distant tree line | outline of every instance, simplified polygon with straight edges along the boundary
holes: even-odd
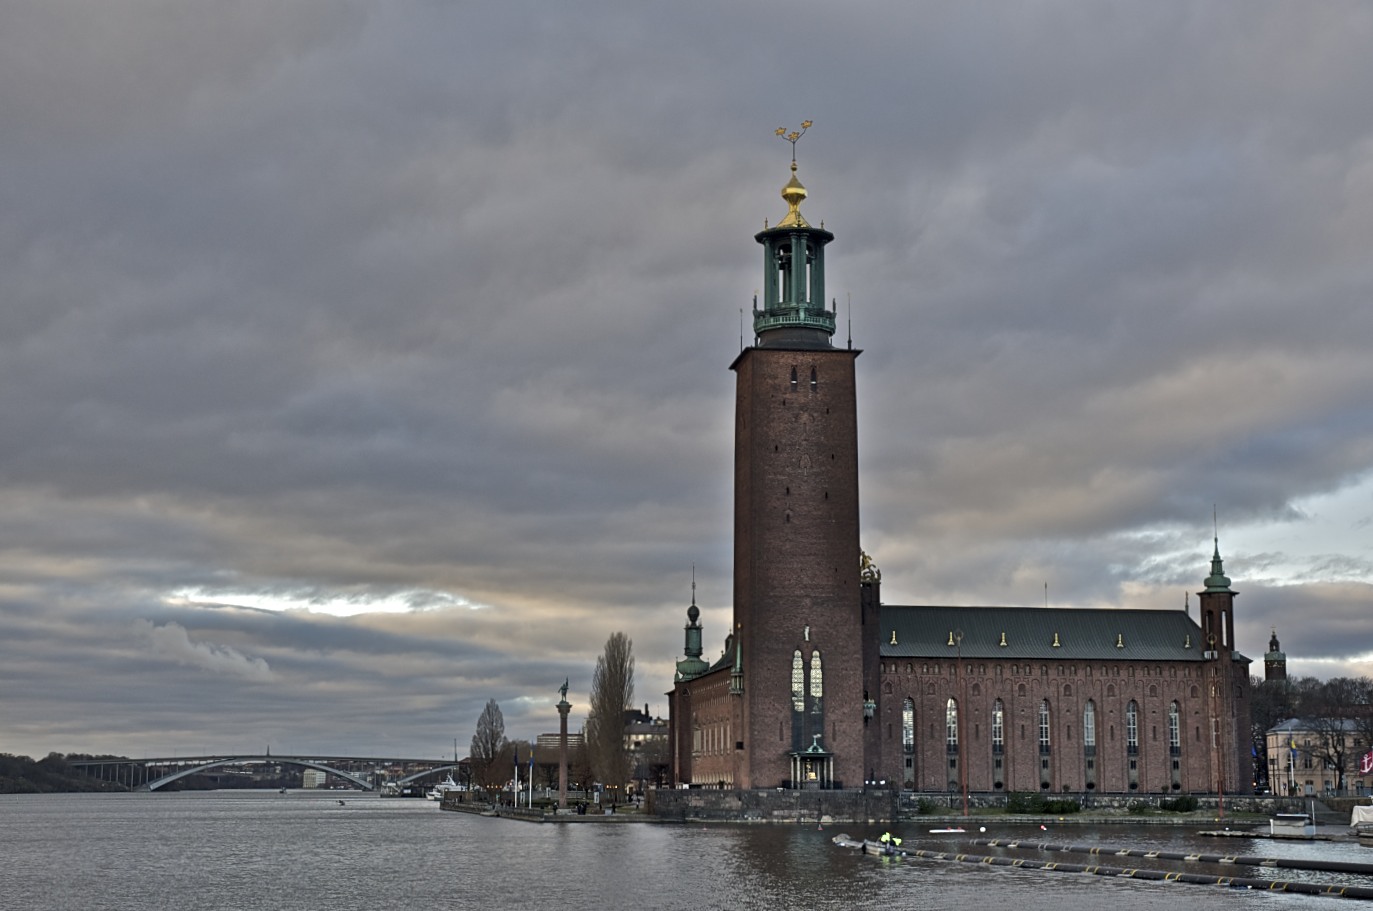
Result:
[[[1346,773],[1357,768],[1358,760],[1373,744],[1373,677],[1338,677],[1323,681],[1313,677],[1299,677],[1275,681],[1253,678],[1251,715],[1256,784],[1261,788],[1272,788],[1276,784],[1267,780],[1269,765],[1266,732],[1290,719],[1300,719],[1304,724],[1305,741],[1300,750],[1320,767],[1334,772],[1336,790],[1344,791]]]
[[[34,793],[124,791],[125,787],[116,783],[101,781],[74,770],[68,764],[68,759],[90,759],[94,758],[115,759],[123,757],[93,757],[82,754],[65,755],[54,752],[37,761],[29,757],[9,754],[0,754],[0,793]]]

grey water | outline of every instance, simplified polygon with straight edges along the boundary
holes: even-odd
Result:
[[[830,843],[840,830],[857,837],[880,835],[856,826],[736,826],[673,824],[536,824],[440,811],[429,801],[381,798],[352,792],[222,792],[0,796],[0,907],[12,911],[257,911],[352,911],[461,909],[707,911],[718,909],[1026,909],[1175,908],[1183,902],[1193,909],[1290,909],[1352,908],[1364,903],[1342,899],[931,860],[892,860],[859,855]],[[1189,830],[1167,827],[1058,827],[1045,831],[998,829],[992,817],[987,837],[1220,854],[1307,857],[1373,862],[1373,851],[1351,844],[1202,838]],[[986,854],[994,850],[968,845],[969,835],[934,835],[915,823],[892,827],[912,847]],[[1221,874],[1322,881],[1297,871],[1247,871],[1230,868]],[[1111,859],[1057,856],[1059,862],[1111,864]]]

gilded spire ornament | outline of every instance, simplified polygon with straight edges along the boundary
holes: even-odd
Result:
[[[792,155],[791,166],[792,176],[780,193],[790,209],[776,227],[811,227],[798,210],[800,205],[809,193],[796,176],[797,167],[795,151],[796,142],[801,138],[813,123],[810,119],[801,123],[801,129],[788,132],[785,127],[778,127],[775,131],[775,135],[788,141],[792,147]]]
[[[775,135],[783,138],[792,144],[792,162],[795,163],[795,144],[813,124],[813,120],[806,120],[801,122],[801,129],[798,131],[792,131],[788,132],[785,127],[780,127],[775,130]]]

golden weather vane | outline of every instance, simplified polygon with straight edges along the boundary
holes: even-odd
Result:
[[[803,120],[799,131],[792,131],[788,132],[785,127],[780,127],[775,130],[775,135],[784,139],[792,144],[792,162],[795,163],[795,146],[797,142],[814,123],[810,120]]]

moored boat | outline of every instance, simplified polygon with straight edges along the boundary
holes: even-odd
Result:
[[[441,782],[433,788],[426,792],[425,797],[430,800],[441,801],[448,792],[462,790],[461,786],[456,783],[450,774]]]

